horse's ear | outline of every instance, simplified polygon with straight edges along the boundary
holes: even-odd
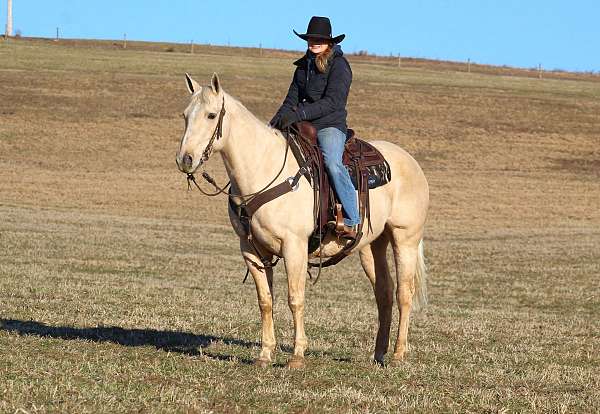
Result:
[[[213,75],[211,81],[211,87],[214,93],[217,95],[221,92],[221,87],[219,79],[217,73],[213,73]]]
[[[195,92],[199,91],[201,87],[200,86],[188,73],[185,73],[186,83],[188,90],[190,94],[194,94]]]

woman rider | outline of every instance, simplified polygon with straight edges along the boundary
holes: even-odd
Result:
[[[283,130],[296,122],[305,120],[311,122],[317,130],[318,143],[323,155],[326,169],[337,196],[341,203],[344,217],[344,232],[341,237],[352,239],[356,237],[356,227],[360,222],[356,193],[349,174],[342,161],[347,129],[346,116],[347,118],[346,103],[352,79],[351,68],[338,44],[345,38],[344,34],[332,38],[330,20],[326,17],[313,16],[308,24],[307,33],[303,34],[294,33],[308,43],[308,49],[303,57],[293,63],[297,66],[285,100],[271,121],[271,125]]]

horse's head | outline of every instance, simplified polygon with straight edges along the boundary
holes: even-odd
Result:
[[[223,120],[225,112],[224,94],[216,72],[212,77],[210,86],[202,87],[186,73],[185,77],[188,90],[192,95],[190,102],[183,114],[185,121],[185,129],[176,158],[178,168],[185,173],[193,173],[210,156],[213,151],[218,151],[222,148],[224,140],[220,137],[223,133]]]

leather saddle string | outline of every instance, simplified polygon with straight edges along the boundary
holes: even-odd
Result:
[[[359,213],[361,217],[361,221],[358,226],[357,231],[357,237],[349,243],[339,252],[335,255],[329,258],[324,262],[320,261],[318,265],[316,264],[309,263],[309,267],[319,267],[319,274],[314,283],[315,285],[318,280],[322,267],[326,267],[337,264],[345,257],[350,254],[351,250],[358,245],[359,242],[362,237],[362,231],[365,219],[370,214],[365,211],[368,204],[368,176],[364,178],[360,171],[361,162],[359,157],[358,159],[354,159],[355,170],[357,185],[359,189],[363,188],[363,194],[366,194],[367,199],[364,203],[360,204],[360,196],[359,199]]]
[[[320,211],[323,207],[320,202],[321,198],[318,195],[322,189],[320,186],[317,191],[315,199],[315,203],[319,202],[319,206],[317,210],[316,222],[319,229],[319,260],[318,271],[315,279],[313,283],[313,287],[319,281],[321,274],[323,266],[323,254],[322,256],[323,248],[323,233],[322,235],[323,228],[320,222]],[[321,163],[319,163],[319,180],[321,180],[322,174],[323,172]],[[309,270],[310,266],[307,266],[307,271],[312,280],[312,276]]]

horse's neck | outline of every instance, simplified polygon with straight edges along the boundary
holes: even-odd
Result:
[[[229,119],[230,125],[226,143],[221,151],[222,157],[230,179],[242,194],[249,194],[260,190],[276,177],[283,164],[286,147],[286,143],[279,133],[262,123],[238,102],[232,102]],[[274,184],[278,184],[290,175],[288,171],[298,164],[289,150],[285,168]]]

